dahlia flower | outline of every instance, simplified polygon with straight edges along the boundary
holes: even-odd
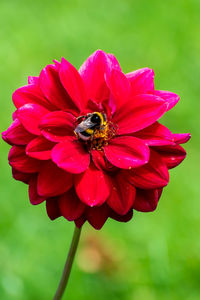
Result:
[[[78,71],[64,58],[45,67],[38,77],[28,77],[28,84],[16,90],[13,94],[13,100],[16,110],[13,115],[13,121],[9,128],[2,134],[4,140],[12,146],[8,157],[14,178],[29,185],[29,196],[31,204],[36,205],[46,201],[47,214],[51,220],[61,216],[70,221],[74,221],[77,227],[81,227],[86,220],[95,228],[100,229],[109,217],[121,222],[129,221],[132,217],[134,210],[147,212],[155,210],[163,189],[169,183],[169,170],[180,164],[186,156],[186,151],[179,145],[189,141],[190,134],[174,134],[167,128],[158,122],[164,113],[174,107],[179,100],[179,96],[171,92],[154,89],[154,71],[148,68],[144,68],[125,74],[121,70],[119,63],[113,55],[98,50],[85,61]]]

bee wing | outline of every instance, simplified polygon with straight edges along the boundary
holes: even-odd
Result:
[[[85,120],[78,124],[75,130],[75,132],[82,132],[86,130],[87,129],[91,128],[95,125],[89,118]]]

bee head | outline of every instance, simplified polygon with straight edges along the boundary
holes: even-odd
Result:
[[[97,125],[100,125],[102,120],[100,119],[102,118],[98,115],[100,114],[94,113],[91,115],[91,122]]]

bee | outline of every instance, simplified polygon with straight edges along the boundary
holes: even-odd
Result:
[[[94,113],[89,113],[85,116],[81,116],[77,118],[77,122],[78,121],[81,119],[83,119],[77,126],[75,129],[75,135],[76,133],[79,137],[81,139],[85,141],[89,140],[93,140],[96,131],[99,130],[99,131],[104,130],[107,120],[106,116],[104,113],[96,112],[92,112]]]

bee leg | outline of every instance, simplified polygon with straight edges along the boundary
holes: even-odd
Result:
[[[78,121],[86,116],[83,115],[76,118],[77,122]]]
[[[95,132],[94,131],[91,135],[90,140],[93,141],[94,140],[94,136]]]

